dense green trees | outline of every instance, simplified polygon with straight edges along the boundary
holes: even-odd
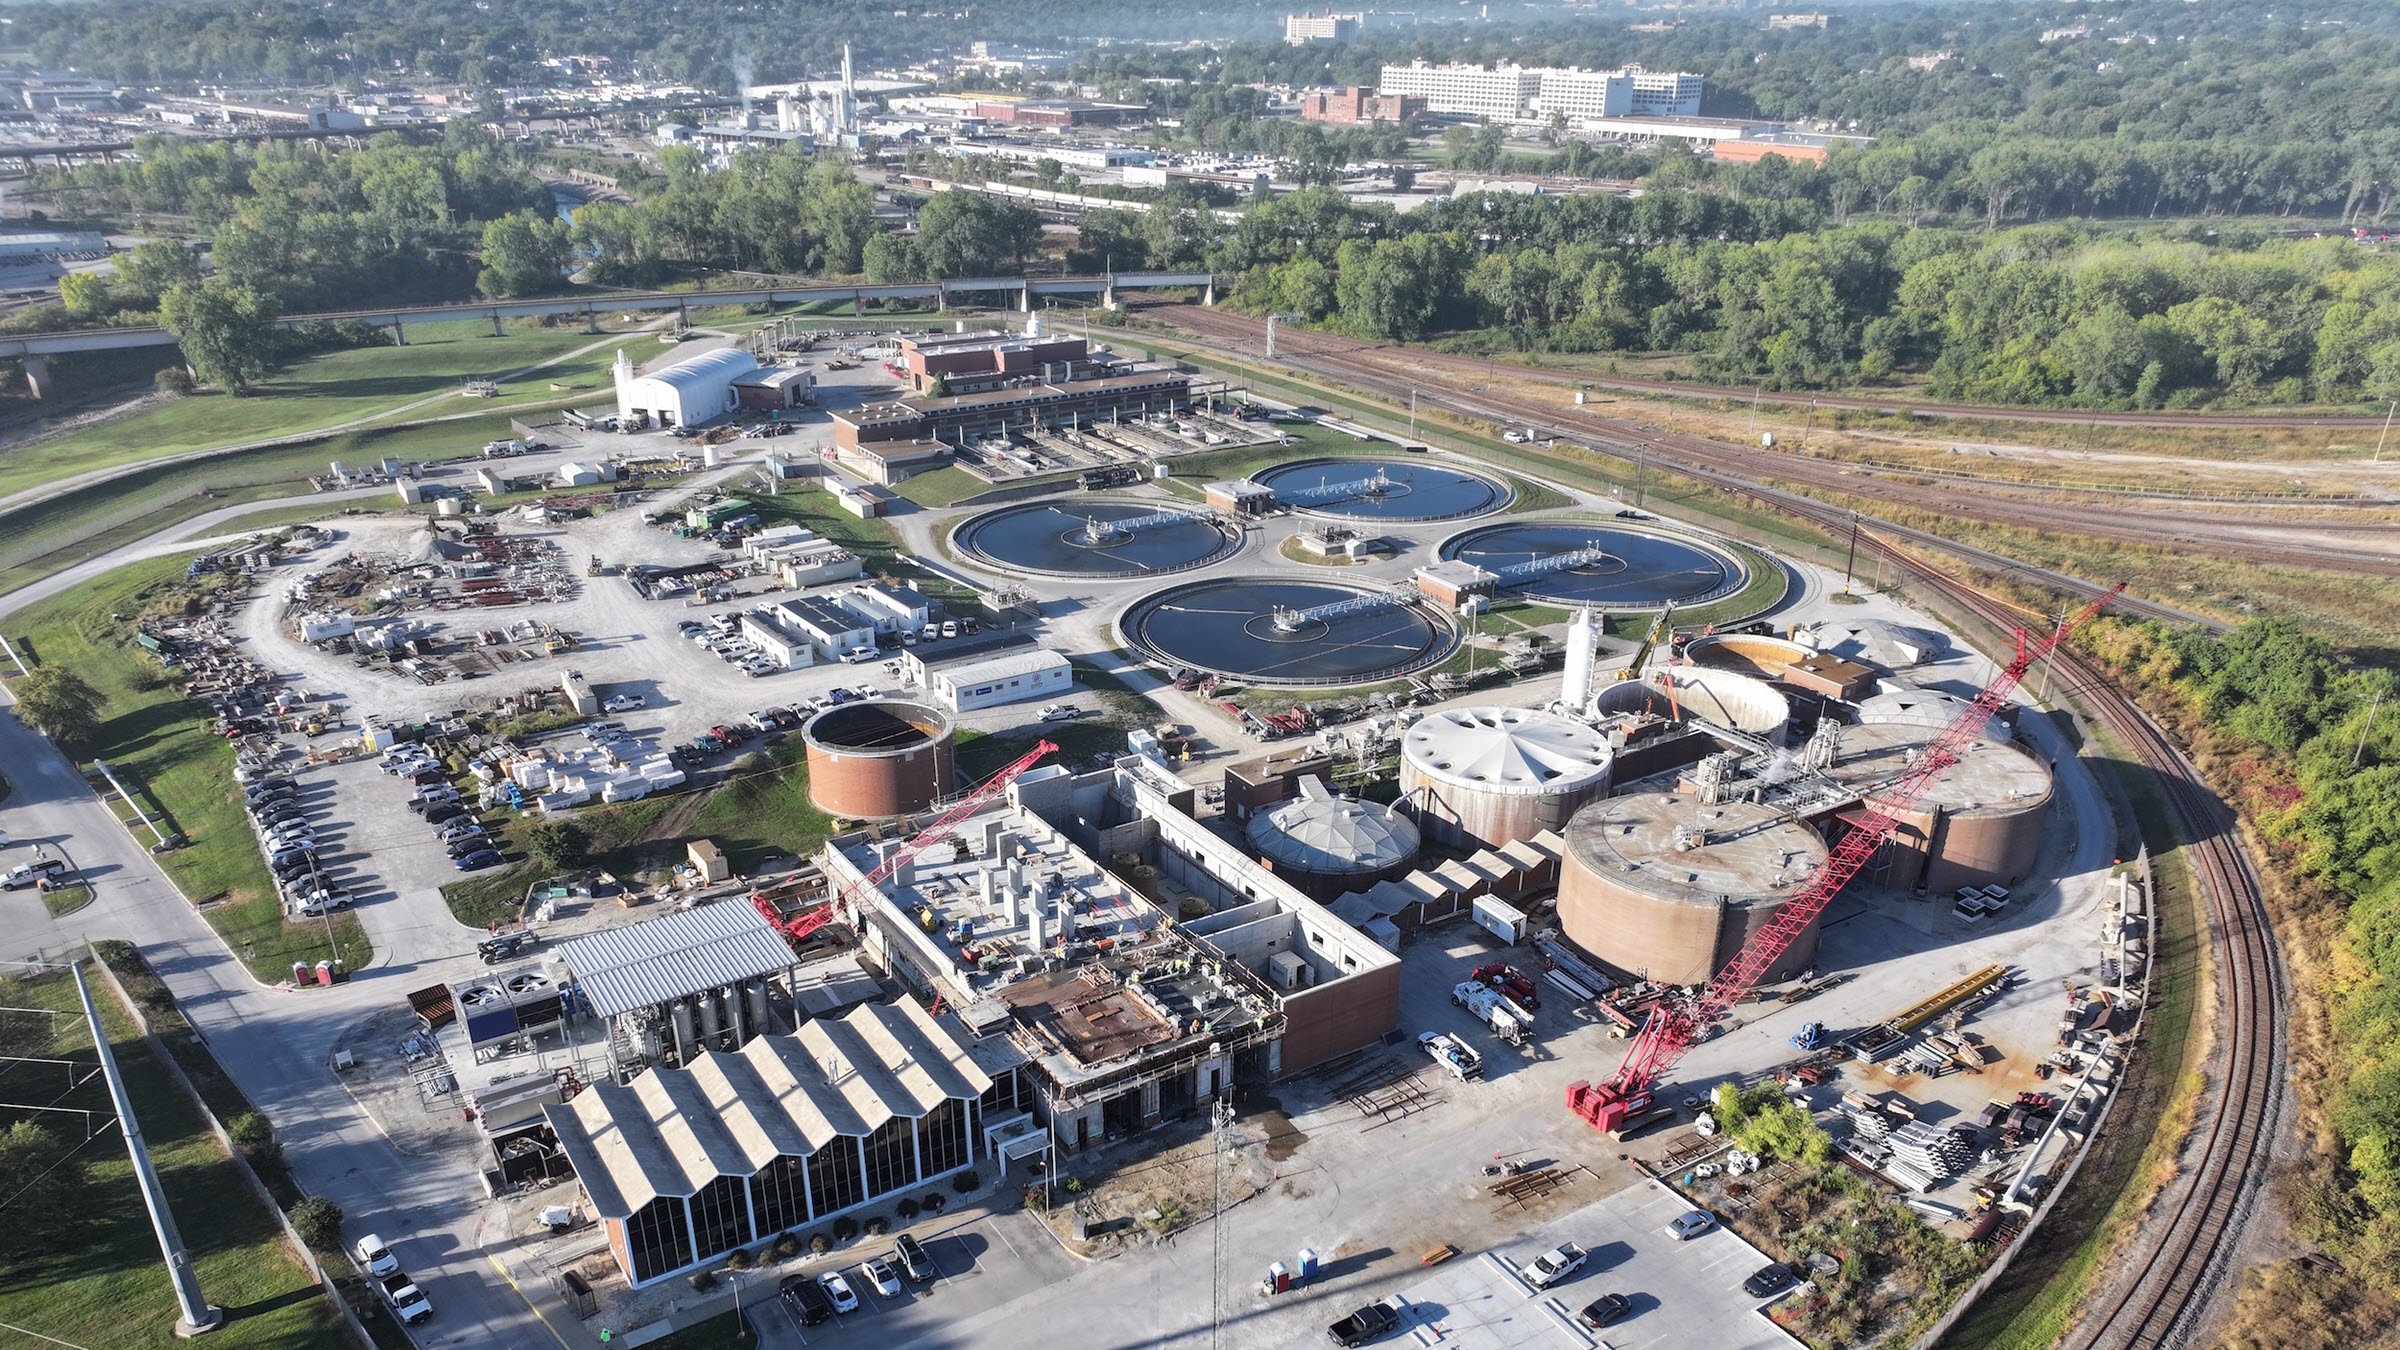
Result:
[[[566,222],[537,212],[516,212],[486,225],[481,242],[483,269],[478,277],[477,288],[489,297],[523,296],[558,287],[565,280],[564,272],[572,260],[571,230]]]
[[[1709,192],[1655,190],[1640,198],[1461,196],[1400,216],[1351,206],[1331,194],[1297,193],[1251,211],[1209,251],[1216,268],[1239,276],[1238,302],[1257,310],[1305,315],[1372,338],[1401,339],[1480,328],[1512,345],[1566,351],[1687,351],[1702,374],[1727,381],[1797,389],[1920,371],[1937,394],[1983,401],[2158,408],[2226,399],[2253,403],[2400,397],[2400,262],[2341,239],[2293,241],[2218,233],[2208,244],[2181,230],[2118,234],[2062,224],[1989,231],[1911,229],[1890,220],[1831,225],[1808,203],[1731,200]]]
[[[160,298],[159,323],[176,336],[186,359],[200,377],[236,395],[246,393],[250,384],[274,367],[277,307],[272,297],[246,286],[216,278],[205,282],[174,287]]]
[[[2332,1034],[2317,1044],[2333,1077],[2324,1087],[2338,1143],[2338,1161],[2314,1154],[2304,1162],[2297,1216],[2307,1236],[2351,1257],[2344,1266],[2387,1292],[2400,1286],[2391,1257],[2400,1253],[2400,676],[2387,664],[2353,664],[2286,619],[2247,622],[2220,636],[2150,624],[2102,624],[2092,641],[2119,675],[2149,686],[2202,725],[2195,735],[2206,755],[2228,766],[2221,779],[2236,793],[2284,872],[2312,883],[2343,929],[2331,972]],[[2286,940],[2317,927],[2306,915]]]
[[[751,150],[735,156],[724,171],[704,173],[697,151],[671,146],[662,154],[663,182],[629,206],[597,201],[575,210],[573,245],[588,258],[587,276],[603,284],[644,285],[660,282],[676,271],[696,267],[793,275],[855,275],[864,265],[867,245],[877,231],[872,190],[837,160],[813,158],[793,146]]]
[[[1025,259],[1040,243],[1041,219],[1030,207],[970,191],[950,190],[935,193],[919,211],[915,248],[926,275],[934,280],[1012,274],[1021,270]]]

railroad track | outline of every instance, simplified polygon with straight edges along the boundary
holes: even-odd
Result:
[[[2286,1037],[2281,970],[2258,876],[2239,845],[2232,814],[2170,738],[2089,659],[2063,648],[2052,659],[2063,664],[2079,700],[2153,773],[2184,842],[2219,946],[2218,990],[2229,1020],[2223,1062],[2188,1187],[2162,1202],[2117,1288],[2068,1332],[2066,1350],[2161,1350],[2180,1345],[2225,1278],[2266,1173],[2270,1132],[2278,1111]],[[2070,594],[2095,595],[2100,587],[1887,522],[1859,535],[1859,547],[2005,633],[2026,620],[2023,612],[1918,560],[1901,543],[1942,550],[2008,572],[2036,577]],[[1847,510],[1728,471],[1711,462],[1680,462],[1667,456],[1697,438],[1651,432],[1639,450],[1679,473],[1737,491],[1840,538],[1854,520]],[[1311,354],[1376,393],[1426,401],[1426,388],[1366,364]],[[1436,389],[1433,401],[1469,414],[1524,425],[1523,411]],[[2191,616],[2125,596],[2116,608],[2189,622]],[[1561,433],[1590,441],[1590,428],[1568,427]]]
[[[2252,1202],[2265,1181],[2272,1124],[2277,1114],[2286,1037],[2281,970],[2258,876],[2239,845],[2232,814],[2170,738],[2088,658],[2063,647],[2052,659],[2064,667],[2078,698],[2153,773],[2182,837],[2220,945],[2218,988],[2229,1017],[2224,1064],[2188,1188],[2162,1204],[2120,1284],[2061,1342],[2065,1350],[2162,1350],[2182,1344],[2223,1279],[2242,1239]],[[2004,633],[2025,620],[2022,612],[1940,573],[1882,540],[1862,536],[1861,544]],[[1846,514],[1814,504],[1797,512],[1824,529],[1846,526]]]
[[[1520,399],[1461,387],[1486,375],[1474,369],[1458,369],[1449,383],[1392,370],[1367,358],[1382,350],[1287,327],[1278,334],[1279,359],[1305,358],[1304,370],[1325,372],[1348,384],[1397,402],[1410,401],[1501,424],[1529,426],[1642,465],[1646,462],[1746,494],[1783,493],[1755,475],[1765,473],[1796,488],[1877,498],[1943,518],[1967,517],[2014,527],[2049,530],[2148,546],[2189,548],[2258,563],[2381,576],[2400,576],[2400,556],[2388,548],[2391,526],[2261,518],[2258,505],[2239,516],[2160,508],[2059,501],[1881,479],[1854,466],[1652,428],[1635,421],[1564,408],[1528,412]],[[1250,344],[1261,336],[1260,323],[1228,312],[1184,306],[1158,312],[1207,341]],[[1936,536],[1907,530],[1930,542]]]

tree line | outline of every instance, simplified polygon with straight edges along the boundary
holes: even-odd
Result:
[[[1329,192],[1300,192],[1257,206],[1203,251],[1212,267],[1235,276],[1235,303],[1260,312],[1292,313],[1365,338],[1581,352],[1687,353],[1705,377],[1788,390],[1922,373],[1936,395],[1989,402],[2144,408],[2189,407],[2220,398],[2258,403],[2400,398],[2400,261],[2341,239],[2287,240],[2166,228],[2125,233],[2066,223],[1996,230],[1914,229],[1890,220],[1833,224],[1812,204],[1656,188],[1635,199],[1602,194],[1562,198],[1493,193],[1454,197],[1405,214],[1354,205]]]
[[[2187,735],[2263,837],[2278,895],[2290,901],[2276,925],[2284,940],[2310,950],[2306,968],[2337,973],[2331,985],[2312,989],[2330,1008],[2327,1025],[2294,1041],[2310,1048],[2292,1074],[2329,1127],[2331,1147],[2300,1150],[2292,1161],[2288,1211],[2301,1235],[2337,1255],[2348,1274],[2389,1296],[2400,1290],[2400,1114],[2400,679],[2387,662],[2354,664],[2288,620],[2252,620],[2220,636],[2151,623],[2097,623],[2091,642],[2116,675],[2146,688],[2148,701]]]

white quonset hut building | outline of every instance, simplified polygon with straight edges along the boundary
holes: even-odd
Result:
[[[760,369],[753,355],[737,348],[722,348],[688,356],[646,374],[637,375],[629,358],[620,350],[613,370],[619,417],[646,416],[661,426],[680,426],[706,421],[735,410],[738,402],[736,383]]]
[[[994,1084],[955,1037],[911,998],[861,1006],[838,1020],[809,1020],[796,1034],[759,1036],[734,1053],[708,1052],[683,1069],[653,1068],[624,1086],[602,1081],[545,1114],[622,1271],[634,1287],[650,1285],[787,1231],[805,1228],[960,1173],[983,1159],[983,1096]]]

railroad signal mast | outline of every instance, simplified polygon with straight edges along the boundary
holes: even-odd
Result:
[[[1910,811],[1980,735],[2026,674],[2125,589],[2121,582],[2035,642],[2022,627],[2014,632],[2016,653],[1999,674],[1942,732],[1898,779],[1866,804],[1866,819],[1847,833],[1804,889],[1778,908],[1774,916],[1711,981],[1688,1007],[1655,1004],[1613,1078],[1603,1084],[1577,1081],[1567,1088],[1567,1107],[1597,1130],[1615,1132],[1652,1108],[1656,1084],[1698,1038],[1743,999],[1901,824],[1895,813]]]
[[[957,826],[1004,792],[1020,776],[1060,747],[1044,738],[1020,758],[998,772],[954,803],[929,827],[915,835],[860,880],[826,902],[786,919],[780,912],[770,891],[752,891],[750,900],[768,922],[796,944],[813,935],[897,873],[906,862],[949,837]]]

